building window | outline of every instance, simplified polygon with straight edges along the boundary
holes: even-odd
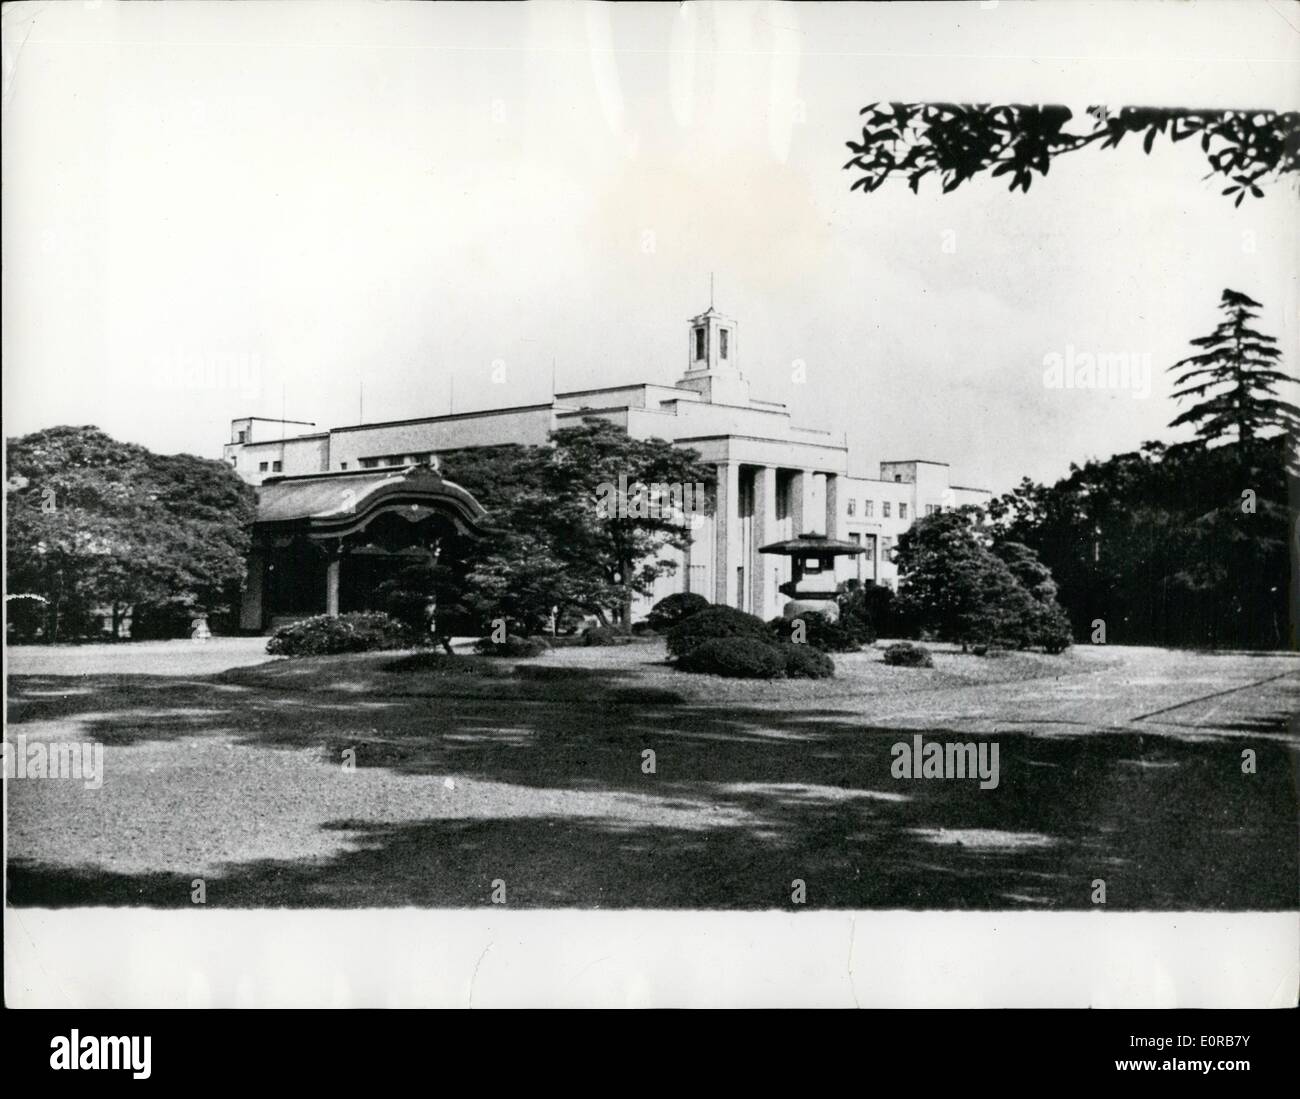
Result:
[[[849,498],[847,501],[847,515],[851,517],[855,515],[856,505],[854,498]]]
[[[902,482],[902,475],[897,473],[894,476],[894,482]]]
[[[729,336],[729,331],[723,328],[720,332],[720,358],[724,360],[728,358]]]
[[[247,429],[238,431],[237,436],[237,443],[243,444],[247,442],[248,434]]]
[[[369,469],[378,468],[380,459],[371,457],[373,458],[361,458],[359,464],[362,469]]]
[[[907,509],[907,503],[903,502],[900,502],[899,507],[899,519],[906,519],[908,514]]]
[[[882,516],[885,518],[891,518],[891,501],[884,501],[882,505]]]
[[[695,358],[697,361],[705,358],[705,329],[701,327],[695,329]]]
[[[342,462],[340,466],[341,470],[346,471],[348,467],[348,462]]]
[[[272,461],[272,472],[282,472],[282,461],[278,460]]]
[[[891,562],[893,561],[892,551],[893,547],[893,539],[890,537],[883,537],[881,541],[881,554],[884,559]]]
[[[258,466],[258,472],[267,472],[269,467],[268,462],[260,462]]]
[[[932,516],[936,513],[937,508],[936,505],[926,505],[925,513],[927,517]]]
[[[864,510],[863,514],[865,518],[870,518],[874,516],[874,501],[870,499],[864,499]]]

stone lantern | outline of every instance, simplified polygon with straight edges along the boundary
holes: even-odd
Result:
[[[837,621],[839,616],[835,559],[840,556],[854,556],[865,552],[865,547],[855,543],[836,540],[822,534],[804,533],[795,538],[760,547],[760,553],[791,557],[792,579],[777,589],[791,598],[783,609],[783,616],[788,619],[810,612],[822,614],[830,621]]]

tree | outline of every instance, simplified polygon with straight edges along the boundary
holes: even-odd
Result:
[[[1217,176],[1226,184],[1222,193],[1239,205],[1246,196],[1262,197],[1262,186],[1300,173],[1300,114],[1293,112],[1126,107],[1113,111],[1101,106],[1089,107],[1082,127],[1068,128],[1074,112],[1060,105],[913,103],[868,104],[860,113],[866,116],[861,142],[846,142],[855,155],[843,167],[862,172],[850,189],[872,193],[894,175],[904,177],[915,194],[923,177],[935,172],[941,179],[944,194],[987,170],[993,177],[1010,175],[1010,189],[1027,192],[1035,172],[1045,177],[1054,158],[1094,145],[1104,149],[1116,148],[1127,135],[1144,134],[1143,149],[1149,154],[1157,138],[1166,134],[1174,144],[1196,136],[1210,171],[1205,178]]]
[[[1280,435],[1251,442],[1249,497],[1245,498],[1237,442],[1215,447],[1148,442],[1138,451],[1070,467],[1069,475],[1050,487],[1027,481],[989,506],[996,543],[1019,542],[1031,547],[1050,570],[1076,635],[1091,636],[1098,621],[1104,622],[1110,643],[1251,647],[1285,645],[1287,592],[1290,583],[1289,520],[1287,508],[1270,503],[1300,497],[1300,485],[1287,474],[1288,436]]]
[[[697,452],[659,439],[635,439],[615,425],[591,417],[578,426],[558,430],[552,434],[553,446],[543,479],[551,504],[547,520],[558,556],[578,576],[586,576],[592,584],[610,584],[618,617],[625,629],[631,627],[631,607],[635,595],[648,593],[657,578],[676,567],[660,554],[666,549],[683,550],[691,538],[690,516],[655,496],[655,486],[711,490],[714,480],[713,466],[702,463]]]
[[[1061,644],[1056,636],[1046,637],[1043,630],[1052,623],[1050,611],[1055,607],[1051,577],[1024,546],[1008,555],[1036,583],[1041,599],[1021,584],[1011,565],[991,549],[989,535],[982,528],[984,517],[980,509],[968,507],[924,517],[900,536],[895,557],[900,572],[900,602],[906,615],[941,639],[960,642],[964,651],[969,644],[995,644],[1013,647],[1043,644],[1058,651],[1069,643],[1068,633]]]
[[[1196,403],[1171,421],[1170,428],[1194,423],[1197,437],[1206,445],[1230,437],[1231,432],[1244,451],[1256,436],[1268,430],[1294,431],[1300,424],[1300,408],[1276,397],[1276,385],[1292,380],[1275,367],[1281,354],[1275,338],[1250,327],[1261,305],[1245,294],[1225,288],[1219,306],[1225,317],[1210,334],[1190,341],[1193,346],[1205,349],[1170,366],[1168,372],[1177,372],[1174,400],[1198,399]]]
[[[660,555],[668,548],[682,549],[692,533],[685,517],[668,507],[602,509],[612,489],[625,484],[629,496],[639,497],[635,486],[713,484],[712,468],[699,462],[696,453],[657,439],[637,440],[609,422],[593,418],[553,433],[549,447],[510,446],[467,450],[445,458],[445,475],[469,490],[488,507],[490,530],[466,557],[464,604],[482,625],[503,616],[523,633],[538,632],[555,607],[561,613],[574,609],[596,616],[603,624],[616,616],[629,626],[633,596],[649,592],[656,578],[674,566]]]
[[[7,441],[9,481],[6,487],[9,520],[7,534],[9,592],[38,594],[47,601],[43,635],[48,640],[90,631],[94,613],[109,612],[115,637],[125,615],[146,605],[169,605],[193,613],[221,614],[228,610],[242,581],[256,495],[226,464],[186,455],[159,456],[138,445],[118,442],[95,427],[57,427]]]

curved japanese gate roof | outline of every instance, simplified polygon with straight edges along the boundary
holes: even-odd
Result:
[[[259,487],[255,529],[304,533],[310,536],[341,537],[363,530],[380,513],[394,513],[415,522],[434,513],[449,518],[461,533],[481,532],[487,512],[467,490],[447,480],[428,465],[415,465],[402,468],[326,473],[268,479]]]

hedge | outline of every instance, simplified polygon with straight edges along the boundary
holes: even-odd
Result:
[[[429,640],[416,634],[400,621],[384,613],[362,612],[334,616],[320,615],[298,621],[278,628],[267,642],[266,651],[273,655],[296,656],[319,655],[412,648]]]

